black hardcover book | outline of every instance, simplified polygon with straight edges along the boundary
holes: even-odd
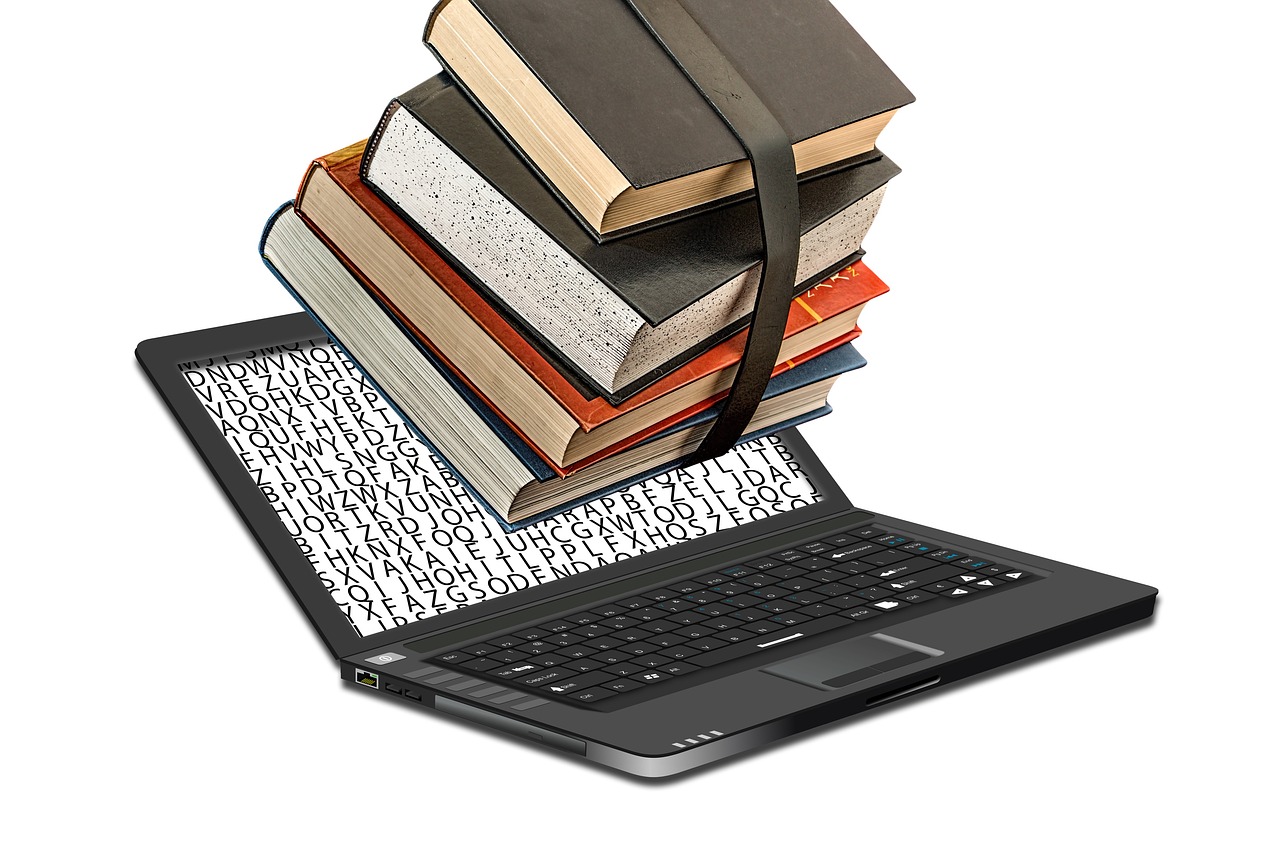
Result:
[[[592,238],[447,77],[439,74],[392,102],[368,144],[361,170],[362,178],[485,296],[567,362],[612,402],[633,394],[745,325],[754,301],[763,249],[754,201],[746,200],[600,245]],[[797,292],[852,261],[878,208],[886,184],[900,169],[874,149],[847,166],[803,183],[800,193],[803,238]]]
[[[626,0],[443,0],[433,12],[423,38],[450,72],[601,240],[751,191],[751,175],[738,141],[649,33]],[[871,149],[893,112],[915,98],[828,0],[681,0],[684,7],[774,114],[792,141],[801,175]]]

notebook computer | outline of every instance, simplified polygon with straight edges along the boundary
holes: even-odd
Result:
[[[1157,591],[1151,587],[938,530],[852,505],[795,428],[742,445],[723,458],[652,478],[520,531],[504,532],[306,314],[296,314],[143,341],[136,356],[329,649],[344,679],[367,688],[369,695],[452,715],[629,773],[653,778],[683,772],[1151,616]]]

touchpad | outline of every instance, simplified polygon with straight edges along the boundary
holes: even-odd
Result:
[[[835,690],[850,686],[865,679],[942,654],[943,652],[881,634],[876,634],[847,640],[762,668],[763,672],[823,690]]]

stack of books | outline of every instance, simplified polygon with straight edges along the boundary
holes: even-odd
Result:
[[[681,464],[696,449],[719,413],[743,352],[764,254],[749,164],[736,138],[645,28],[625,0],[442,0],[431,14],[424,39],[447,70],[389,102],[370,138],[313,161],[293,202],[274,214],[260,248],[271,269],[421,436],[509,530]],[[826,396],[838,377],[866,363],[852,346],[863,305],[888,289],[862,260],[862,243],[897,167],[874,146],[878,133],[912,96],[827,0],[682,0],[685,7],[755,90],[792,138],[798,175],[802,238],[794,296],[775,370],[743,441],[829,413]]]

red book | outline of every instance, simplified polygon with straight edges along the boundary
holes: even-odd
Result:
[[[349,265],[372,295],[385,305],[417,339],[439,357],[562,475],[624,449],[715,404],[728,393],[747,333],[740,332],[616,406],[573,383],[360,180],[358,171],[363,141],[314,161],[300,188],[295,206],[314,231]],[[856,338],[861,307],[889,288],[860,261],[821,282],[793,301],[776,374]]]

